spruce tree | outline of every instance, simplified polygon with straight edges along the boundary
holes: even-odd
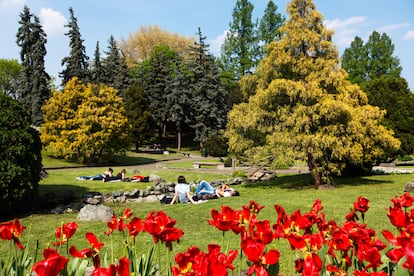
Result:
[[[62,86],[64,86],[70,79],[74,77],[78,77],[83,83],[88,83],[90,79],[89,75],[88,64],[89,57],[86,54],[86,50],[83,44],[84,40],[82,40],[80,30],[77,21],[77,19],[74,15],[72,7],[69,8],[70,15],[70,19],[69,24],[65,25],[70,30],[65,34],[70,38],[69,46],[71,50],[69,56],[63,58],[61,64],[67,67],[59,74],[62,79]]]
[[[44,103],[50,96],[50,90],[48,84],[50,78],[45,69],[45,63],[44,59],[46,54],[46,33],[44,32],[37,16],[33,16],[30,12],[29,8],[26,5],[21,15],[20,26],[17,35],[17,45],[21,47],[20,57],[23,68],[22,76],[19,88],[19,99],[31,113],[31,121],[33,125],[39,126],[43,121],[43,117],[41,108]]]
[[[115,40],[111,34],[108,44],[108,49],[105,53],[106,57],[103,61],[103,81],[105,84],[113,87],[119,91],[119,95],[123,97],[125,90],[130,86],[131,80],[128,68],[124,57],[119,49]]]
[[[103,66],[101,61],[100,54],[99,41],[98,43],[97,41],[94,55],[94,59],[92,64],[91,73],[91,82],[96,84],[103,83],[104,81],[104,73]]]
[[[176,129],[177,133],[177,145],[178,151],[181,151],[182,139],[182,130],[184,125],[189,123],[192,115],[191,108],[192,97],[190,89],[190,79],[187,73],[182,60],[177,53],[174,62],[174,69],[172,82],[168,85],[169,97],[167,97],[167,105],[170,112],[169,116],[169,120],[173,123]]]
[[[225,127],[227,111],[226,96],[225,90],[220,78],[220,71],[213,57],[208,49],[209,45],[205,43],[206,37],[203,35],[199,27],[197,35],[198,39],[193,47],[190,47],[190,61],[189,68],[193,77],[191,85],[192,95],[192,105],[193,119],[191,126],[195,131],[195,136],[194,140],[199,142],[201,147],[204,141],[206,141],[211,135],[216,134]]]

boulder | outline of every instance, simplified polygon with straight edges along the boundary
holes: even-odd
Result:
[[[411,193],[414,192],[414,181],[412,181],[408,182],[405,186],[404,191],[407,192]]]
[[[113,214],[114,216],[114,212],[110,207],[103,205],[85,205],[80,211],[77,217],[78,220],[83,221],[97,221],[106,222],[111,221]]]

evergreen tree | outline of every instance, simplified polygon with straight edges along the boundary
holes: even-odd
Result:
[[[219,69],[213,57],[208,50],[209,45],[205,43],[205,39],[199,27],[197,35],[199,41],[196,41],[195,46],[190,48],[190,60],[189,69],[192,74],[193,79],[191,84],[192,96],[192,103],[193,121],[191,126],[195,131],[195,136],[194,140],[199,142],[201,147],[203,142],[208,139],[211,135],[216,134],[225,127],[226,122],[227,110],[226,96],[223,84],[220,79],[220,74]]]
[[[20,26],[17,35],[17,45],[21,47],[20,57],[23,68],[22,78],[19,87],[19,94],[18,98],[31,113],[31,123],[38,126],[43,122],[43,116],[41,111],[41,107],[50,96],[50,90],[48,84],[50,78],[45,69],[45,63],[44,59],[46,54],[46,35],[41,26],[38,17],[31,14],[29,9],[26,5],[21,15]]]
[[[86,54],[86,50],[83,44],[84,41],[81,37],[80,31],[79,27],[77,23],[77,19],[74,15],[72,7],[69,8],[70,16],[70,23],[64,26],[70,29],[65,35],[69,36],[70,41],[69,45],[71,50],[69,56],[62,59],[62,65],[67,67],[60,73],[60,77],[62,77],[62,86],[64,86],[68,81],[74,77],[78,77],[81,81],[85,83],[89,82],[90,76],[89,78],[88,62],[89,58]]]
[[[386,75],[387,76],[399,77],[402,70],[398,58],[393,56],[394,46],[390,38],[384,32],[382,35],[375,31],[370,36],[367,43],[364,46],[362,39],[358,37],[356,37],[349,48],[345,49],[342,59],[342,67],[350,74],[349,79],[354,83],[360,84],[367,81]]]
[[[414,125],[414,96],[411,92],[405,79],[398,77],[384,76],[362,83],[361,87],[367,94],[370,104],[377,106],[387,111],[384,117],[383,124],[391,129],[395,131],[395,135],[401,142],[400,155],[408,155],[414,153],[414,131],[412,126]]]
[[[338,66],[339,62],[337,51],[332,44],[332,32],[325,29],[322,16],[316,9],[312,0],[292,0],[288,5],[289,18],[280,30],[284,34],[281,40],[271,43],[268,48],[268,53],[259,65],[255,75],[255,90],[247,103],[242,103],[234,107],[229,114],[226,136],[229,140],[230,151],[237,156],[250,157],[252,162],[269,165],[288,164],[297,158],[303,158],[307,163],[315,185],[332,184],[332,176],[341,174],[346,168],[353,167],[370,169],[372,165],[387,156],[394,154],[398,150],[400,143],[389,130],[379,123],[385,113],[378,108],[368,104],[368,99],[359,87],[350,83],[346,78],[347,74]]]
[[[129,70],[125,61],[125,59],[117,46],[117,44],[113,36],[111,35],[109,40],[108,51],[104,53],[107,55],[103,62],[103,71],[104,75],[103,79],[104,83],[108,85],[113,87],[119,91],[119,95],[122,96],[124,95],[124,91],[129,87],[131,80],[129,74]]]
[[[91,82],[96,84],[103,83],[104,81],[104,73],[103,66],[101,60],[100,54],[99,41],[98,43],[97,41],[94,55],[94,59],[92,64],[91,73]]]
[[[368,53],[363,41],[360,37],[356,36],[351,43],[350,48],[345,49],[344,53],[343,53],[341,65],[349,74],[348,78],[351,82],[360,84],[367,80]]]
[[[253,72],[257,64],[259,51],[258,49],[257,26],[257,20],[253,21],[252,19],[252,15],[254,7],[248,0],[237,0],[236,4],[233,10],[232,17],[232,21],[229,25],[229,29],[221,49],[220,63],[223,71],[232,73],[233,79],[237,80],[246,74]]]
[[[167,99],[167,104],[169,111],[170,109],[169,119],[175,126],[177,133],[177,145],[178,151],[181,151],[182,139],[182,130],[184,125],[190,123],[192,114],[191,109],[192,98],[190,88],[190,79],[188,75],[185,71],[184,64],[177,53],[174,62],[174,68],[173,77],[172,81],[168,87],[168,91],[170,91],[169,96]]]
[[[281,36],[279,29],[283,24],[285,20],[284,16],[277,12],[278,6],[271,0],[269,0],[263,16],[260,21],[258,31],[258,37],[260,44],[264,46],[274,41],[280,40]],[[259,59],[263,58],[264,52],[264,47],[259,47],[260,51]]]
[[[145,95],[154,120],[158,126],[159,134],[159,138],[166,135],[167,120],[170,113],[166,104],[170,92],[168,88],[173,79],[174,60],[176,55],[176,52],[167,46],[157,46],[151,54],[151,57],[143,62],[137,72],[139,80],[142,80],[144,87]]]
[[[42,164],[42,157],[41,155],[42,145],[39,138],[39,134],[30,124],[30,114],[23,104],[1,93],[0,94],[0,135],[1,139],[0,148],[0,169],[2,176],[0,180],[0,216],[1,218],[18,216],[20,212],[29,210],[35,202],[37,194]]]
[[[138,151],[141,144],[152,144],[155,140],[155,135],[154,130],[156,126],[151,113],[148,108],[148,103],[145,96],[144,91],[144,87],[141,82],[136,81],[125,91],[125,104],[126,116],[131,127],[130,138],[132,142],[135,146],[136,151]]]

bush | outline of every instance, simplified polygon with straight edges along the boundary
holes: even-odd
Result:
[[[0,217],[11,216],[26,209],[31,207],[37,193],[38,185],[40,178],[41,165],[42,161],[41,156],[41,144],[38,131],[30,126],[30,122],[31,118],[29,112],[17,101],[12,99],[4,94],[0,94],[0,170],[1,174],[0,183]]]
[[[213,135],[210,137],[203,143],[208,155],[215,157],[223,157],[227,156],[228,150],[228,140],[222,136],[220,135]]]

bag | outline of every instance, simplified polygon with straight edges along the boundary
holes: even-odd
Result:
[[[160,199],[160,203],[163,204],[170,204],[173,198],[172,196],[164,196]]]

